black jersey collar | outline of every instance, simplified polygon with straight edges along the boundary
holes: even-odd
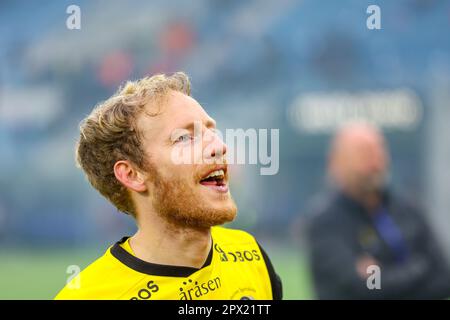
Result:
[[[166,265],[158,264],[147,262],[138,258],[131,254],[123,248],[120,244],[124,243],[129,237],[123,237],[120,241],[116,242],[110,250],[111,254],[117,259],[124,264],[130,268],[138,272],[143,273],[150,275],[160,276],[179,277],[188,277],[194,273],[210,265],[212,260],[213,250],[213,243],[207,258],[203,266],[199,269],[191,267],[182,266]]]

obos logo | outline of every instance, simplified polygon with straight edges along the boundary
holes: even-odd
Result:
[[[137,294],[137,297],[135,296],[130,299],[131,300],[147,300],[151,298],[153,294],[159,291],[159,286],[153,281],[149,281],[147,284],[146,288],[140,289]]]

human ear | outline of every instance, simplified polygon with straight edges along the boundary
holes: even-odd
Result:
[[[114,172],[116,179],[120,181],[127,188],[137,192],[144,192],[148,189],[145,183],[145,179],[143,174],[137,170],[135,168],[128,160],[118,160],[114,165]]]

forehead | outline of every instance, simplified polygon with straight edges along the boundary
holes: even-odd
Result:
[[[171,134],[173,130],[177,129],[184,128],[196,121],[199,121],[205,123],[213,121],[212,119],[195,99],[182,93],[174,91],[170,91],[167,96],[162,99],[159,103],[161,105],[155,105],[155,103],[148,103],[145,107],[145,111],[148,113],[153,114],[157,111],[157,115],[151,116],[143,112],[139,117],[137,123],[138,127],[147,139],[148,137],[156,138],[161,136],[165,137]]]

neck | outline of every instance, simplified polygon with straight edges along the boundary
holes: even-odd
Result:
[[[368,212],[372,212],[376,209],[378,208],[381,203],[381,197],[379,193],[380,192],[375,191],[371,192],[366,192],[362,193],[357,190],[347,190],[346,193],[352,198],[366,208]]]
[[[149,262],[158,264],[190,267],[199,268],[203,266],[209,254],[212,245],[210,228],[197,228],[178,226],[170,223],[165,219],[154,212],[146,212],[139,215],[138,224],[138,230],[134,236],[130,238],[130,245],[135,255],[140,259]]]
[[[381,200],[380,195],[376,192],[373,192],[366,194],[363,199],[363,204],[370,213],[371,211],[371,213],[378,208],[381,202]]]

